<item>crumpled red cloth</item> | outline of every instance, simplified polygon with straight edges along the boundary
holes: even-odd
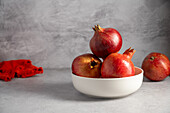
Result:
[[[20,78],[24,78],[33,76],[37,74],[42,74],[43,72],[43,68],[41,67],[37,67],[33,65],[32,64],[31,60],[27,59],[29,60],[25,59],[20,59],[18,60],[13,60],[0,62],[0,79],[5,81],[8,82],[6,81],[11,81],[12,78],[16,77]]]

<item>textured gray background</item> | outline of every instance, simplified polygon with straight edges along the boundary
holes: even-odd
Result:
[[[137,50],[132,60],[136,66],[140,66],[145,56],[152,51],[164,53],[170,58],[169,44],[170,42],[170,1],[166,0],[99,0],[30,0],[0,0],[0,61],[6,60],[15,59],[27,58],[32,60],[35,65],[42,66],[45,68],[69,68],[71,64],[73,59],[77,56],[84,53],[90,52],[89,47],[89,41],[93,35],[93,30],[91,29],[95,24],[99,24],[102,27],[112,27],[117,29],[121,34],[123,38],[123,46],[120,52],[121,53],[126,49],[131,46]]]

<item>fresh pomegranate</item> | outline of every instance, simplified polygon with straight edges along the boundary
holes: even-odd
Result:
[[[102,28],[98,25],[93,28],[94,32],[95,31],[94,35],[90,41],[90,46],[91,50],[93,53],[95,55],[99,57],[104,59],[105,58],[110,54],[113,53],[117,52],[121,49],[122,45],[122,38],[120,34],[116,29],[110,28]]]
[[[131,60],[132,56],[134,55],[135,51],[135,50],[130,48],[126,50],[123,54],[115,53],[110,54],[104,61],[101,68],[101,76],[104,78],[118,78],[125,77],[134,76],[135,72],[135,68],[133,62]]]
[[[153,53],[148,54],[143,61],[142,66],[143,71],[144,69],[144,76],[150,80],[155,81],[160,81],[165,79],[170,73],[170,62],[168,58],[168,57],[161,53],[151,52]]]
[[[101,75],[101,65],[102,63],[100,59],[94,55],[89,53],[90,54],[84,54],[79,56],[75,58],[72,64],[72,73],[76,75],[85,77],[94,78],[99,78]]]

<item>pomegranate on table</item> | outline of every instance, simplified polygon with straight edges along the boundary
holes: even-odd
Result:
[[[148,54],[143,61],[142,66],[143,71],[144,69],[144,76],[150,80],[155,81],[160,81],[165,79],[170,73],[170,62],[167,56],[161,53],[153,52],[149,54]]]
[[[94,32],[95,31],[94,35],[90,41],[90,48],[94,55],[95,55],[101,58],[105,59],[109,54],[117,52],[121,49],[122,45],[122,38],[120,34],[116,29],[110,28],[102,28],[98,25],[93,28]]]
[[[135,72],[135,68],[133,62],[132,63],[131,59],[134,54],[135,52],[135,50],[130,48],[128,49],[122,54],[117,53],[113,53],[106,57],[106,58],[103,62],[101,69],[101,76],[104,78],[118,78],[125,77],[134,76]]]
[[[94,55],[89,53],[90,54],[84,54],[77,57],[73,60],[72,67],[72,73],[78,76],[80,76],[92,78],[99,78],[101,75],[101,65],[102,63],[100,59]]]

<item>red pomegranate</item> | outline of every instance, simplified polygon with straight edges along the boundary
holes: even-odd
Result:
[[[110,54],[113,53],[117,52],[121,49],[122,45],[122,38],[120,34],[116,29],[110,28],[102,28],[98,25],[93,28],[94,32],[95,31],[94,35],[90,41],[90,46],[91,50],[93,53],[95,55],[99,57],[104,59],[105,58]]]
[[[101,75],[101,65],[102,63],[100,59],[94,55],[89,53],[90,54],[84,54],[77,57],[73,60],[72,67],[72,73],[78,76],[93,78],[99,78]]]
[[[170,73],[170,62],[168,58],[168,57],[161,53],[151,52],[153,53],[148,54],[143,61],[142,66],[143,71],[144,69],[144,76],[150,80],[155,81],[160,81],[165,79]]]
[[[110,54],[104,61],[101,68],[101,76],[104,78],[118,78],[125,77],[134,76],[135,72],[135,68],[133,62],[131,60],[132,56],[134,55],[135,51],[135,50],[130,48],[126,50],[123,54],[115,53]]]

